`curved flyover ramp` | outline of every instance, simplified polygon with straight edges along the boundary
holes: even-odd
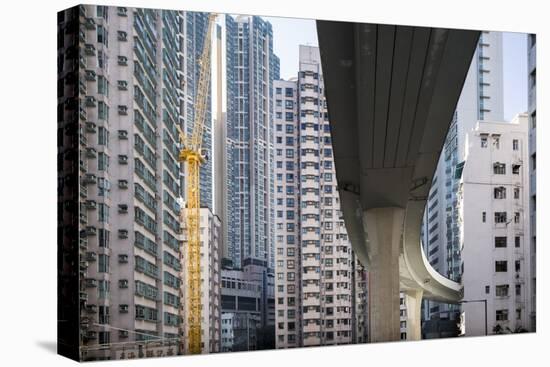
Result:
[[[354,250],[360,259],[369,268],[369,335],[372,342],[399,340],[399,292],[406,292],[409,323],[408,336],[413,339],[420,339],[420,304],[423,297],[450,303],[458,302],[461,297],[461,286],[437,273],[428,263],[421,247],[420,232],[423,213],[432,180],[449,125],[452,119],[479,37],[479,32],[436,28],[368,24],[328,21],[317,21],[317,27],[332,136],[336,172],[345,224]]]

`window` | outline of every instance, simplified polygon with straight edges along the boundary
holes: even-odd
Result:
[[[507,261],[503,260],[505,261],[495,261],[495,271],[498,272],[507,272]]]
[[[514,188],[514,199],[519,199],[520,197],[520,189],[518,188]]]
[[[285,88],[285,96],[288,97],[293,97],[293,89],[291,88]]]
[[[485,223],[486,221],[486,212],[482,212],[482,222]]]
[[[101,25],[98,25],[97,28],[97,42],[106,45],[104,46],[108,46],[108,33],[106,29]]]
[[[98,257],[98,272],[103,273],[108,273],[109,271],[109,256],[104,254],[99,254]]]
[[[276,88],[276,94],[280,95],[281,93],[282,95],[282,88]]]
[[[98,232],[98,243],[99,247],[101,247],[108,248],[109,246],[110,233],[108,230],[104,229],[99,229]]]
[[[506,223],[507,221],[507,213],[505,212],[495,212],[494,215],[495,223]]]
[[[100,203],[98,206],[98,221],[101,222],[108,222],[109,218],[109,206],[103,203]]]
[[[506,197],[506,188],[504,187],[497,187],[495,188],[494,189],[494,199],[505,199]]]
[[[490,286],[486,285],[488,286],[485,286],[485,292],[486,294],[490,294]]]
[[[518,248],[520,247],[520,238],[519,236],[515,236],[515,247]]]
[[[519,212],[515,212],[514,215],[514,223],[519,223],[520,221],[520,214]]]
[[[512,146],[513,144],[513,150],[515,151],[519,150],[519,141],[517,139],[513,139]]]
[[[520,260],[516,260],[515,263],[515,271],[518,272],[521,270],[521,262]]]
[[[508,310],[506,309],[502,310],[496,310],[496,320],[499,321],[507,321],[508,319]]]
[[[106,153],[102,152],[99,152],[98,155],[98,170],[100,171],[104,171],[108,170],[109,166],[109,157]]]
[[[507,237],[495,237],[495,248],[506,248],[507,246]]]
[[[107,306],[99,306],[99,312],[98,323],[101,324],[109,324],[109,307]]]
[[[106,331],[100,331],[98,332],[99,340],[99,344],[110,344],[110,332]]]
[[[105,280],[99,280],[98,283],[98,297],[101,298],[107,298],[109,297],[110,289],[110,282]]]
[[[104,146],[108,145],[109,141],[109,131],[104,127],[100,126],[98,129],[98,145],[102,145]]]
[[[493,139],[493,144],[495,148],[495,149],[499,149],[500,147],[500,137],[498,136],[494,136]]]
[[[515,292],[516,296],[521,296],[521,284],[516,284],[515,287]]]
[[[506,174],[505,164],[497,162],[493,164],[493,173],[496,174],[502,174],[502,175]]]
[[[488,144],[488,141],[487,136],[481,136],[480,141],[481,139],[481,148],[487,148]]]
[[[520,165],[518,164],[513,164],[512,167],[512,174],[517,175],[521,174],[520,173]]]
[[[108,83],[107,79],[103,76],[99,75],[98,77],[98,81],[97,85],[98,89],[98,93],[104,95],[108,96],[109,95],[108,90]]]
[[[99,101],[98,104],[98,119],[103,120],[107,120],[109,112],[109,108],[105,102]]]
[[[506,297],[508,296],[509,286],[508,284],[504,285],[497,285],[495,289],[496,289],[496,296],[499,297]]]

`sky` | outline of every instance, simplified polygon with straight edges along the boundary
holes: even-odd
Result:
[[[525,33],[517,33],[503,32],[503,48],[504,120],[509,121],[518,113],[527,111],[527,38]],[[282,79],[288,79],[297,76],[298,68],[299,44],[318,46],[315,20],[306,19],[275,17],[264,17],[273,25],[274,41],[274,52],[280,59],[280,75]]]

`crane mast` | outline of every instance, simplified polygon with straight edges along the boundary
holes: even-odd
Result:
[[[186,201],[186,209],[185,216],[187,235],[187,276],[188,332],[189,354],[201,354],[201,287],[200,254],[201,247],[200,236],[200,166],[206,161],[206,157],[202,150],[202,143],[207,107],[207,102],[211,73],[211,46],[212,30],[217,14],[209,14],[205,39],[201,56],[199,60],[199,76],[198,87],[195,100],[195,109],[192,135],[188,137],[178,128],[182,145],[179,155],[179,162],[186,162],[187,170]]]

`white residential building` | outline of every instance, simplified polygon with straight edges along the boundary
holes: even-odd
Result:
[[[358,340],[357,335],[361,334],[362,341],[366,339],[366,327],[357,325],[356,315],[358,298],[362,315],[361,322],[366,322],[365,290],[366,276],[356,283],[355,261],[340,210],[339,196],[337,191],[330,130],[320,61],[319,48],[300,45],[299,72],[298,79],[274,81],[275,171],[275,254],[276,347],[281,348],[352,343]]]
[[[467,134],[465,150],[465,162],[462,173],[457,197],[459,212],[459,236],[462,265],[461,271],[464,288],[464,300],[469,302],[462,305],[465,336],[485,335],[485,324],[489,334],[525,330],[531,330],[529,319],[531,307],[530,269],[531,265],[529,198],[529,169],[527,129],[527,114],[520,114],[511,122],[478,122],[475,128]],[[484,299],[487,304],[487,315],[485,320]]]
[[[422,237],[427,258],[434,269],[446,277],[460,282],[460,256],[458,236],[458,218],[457,195],[459,184],[456,173],[461,170],[465,157],[464,144],[466,135],[475,125],[477,121],[503,121],[503,78],[502,33],[482,31],[462,90],[433,179],[426,208],[425,219],[423,226],[424,233]],[[443,304],[432,301],[424,301],[425,319],[432,317],[446,319],[458,316],[459,306]]]
[[[201,267],[201,316],[202,322],[201,331],[202,354],[222,351],[220,344],[221,338],[221,269],[222,241],[221,222],[218,216],[214,215],[209,208],[200,208]],[[188,354],[188,315],[189,307],[186,295],[187,287],[187,272],[182,271],[181,293],[182,297],[182,305],[180,309],[180,316],[182,320],[183,346],[184,354]],[[183,240],[182,263],[186,267],[188,252],[187,254],[185,208],[181,212],[181,217]]]

